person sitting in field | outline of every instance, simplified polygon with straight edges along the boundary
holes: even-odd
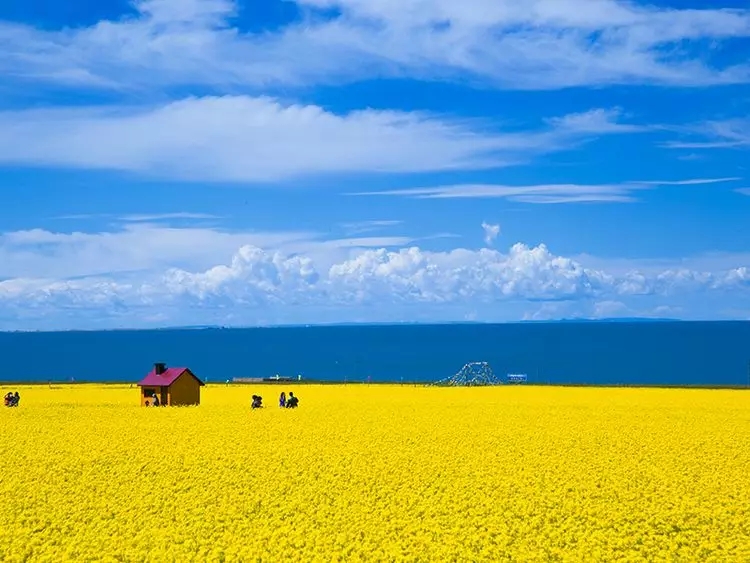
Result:
[[[298,405],[299,399],[295,396],[294,396],[293,392],[289,392],[289,397],[286,403],[286,408],[296,408]]]
[[[281,392],[279,399],[279,407],[281,408],[285,408],[286,404],[286,394],[283,392]]]
[[[5,395],[4,400],[4,405],[8,407],[18,407],[20,400],[20,396],[18,392],[14,393],[10,392]]]
[[[251,408],[254,409],[258,408],[262,408],[262,397],[257,395],[253,395],[252,398]]]

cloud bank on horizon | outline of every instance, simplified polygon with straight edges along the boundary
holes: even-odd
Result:
[[[542,320],[575,317],[645,316],[696,319],[750,319],[750,190],[746,167],[750,149],[750,8],[738,9],[729,2],[629,2],[618,0],[470,0],[461,4],[444,0],[309,0],[256,2],[224,0],[137,0],[126,7],[112,0],[60,11],[32,0],[19,9],[0,8],[0,192],[0,329],[99,328],[210,324],[230,325],[370,321]]]

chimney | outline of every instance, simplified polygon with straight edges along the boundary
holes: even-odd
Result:
[[[155,363],[154,366],[154,370],[156,375],[162,375],[166,370],[166,364],[164,363]]]

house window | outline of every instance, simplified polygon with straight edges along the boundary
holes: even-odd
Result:
[[[143,393],[145,397],[151,397],[156,395],[156,389],[154,389],[144,388]]]

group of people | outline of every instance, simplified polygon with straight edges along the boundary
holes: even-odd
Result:
[[[299,402],[298,398],[290,391],[288,399],[285,393],[281,392],[279,399],[279,408],[296,408]]]
[[[9,407],[18,407],[20,400],[20,394],[16,391],[15,393],[9,392],[5,395],[4,400],[4,406]]]
[[[286,393],[282,392],[279,398],[279,408],[295,408],[298,406],[299,400],[294,394],[293,392],[289,392],[289,396],[287,399]],[[258,395],[252,395],[252,399],[251,406],[252,409],[262,408],[262,397]]]

